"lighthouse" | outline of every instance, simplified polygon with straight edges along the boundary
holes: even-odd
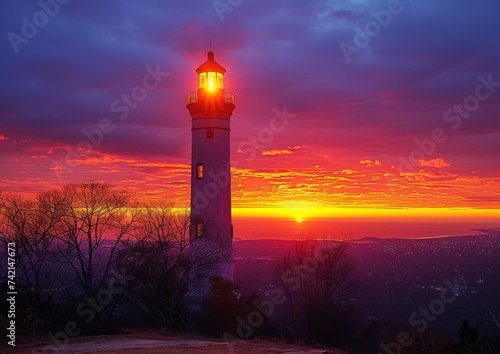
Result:
[[[190,238],[191,247],[190,254],[201,257],[208,255],[215,257],[210,274],[233,281],[232,229],[231,210],[230,144],[230,119],[235,108],[235,100],[233,92],[225,92],[224,82],[225,68],[214,60],[214,54],[211,50],[207,55],[207,60],[196,69],[198,76],[198,90],[188,95],[186,107],[191,117],[192,145],[191,176],[191,219]]]

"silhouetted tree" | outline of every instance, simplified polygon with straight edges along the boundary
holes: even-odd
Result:
[[[264,336],[270,333],[270,322],[265,307],[254,292],[248,295],[244,294],[245,290],[233,282],[225,279],[219,276],[215,276],[211,278],[211,289],[204,306],[198,323],[201,331],[215,336],[233,340],[239,338],[246,339]]]
[[[38,195],[35,200],[26,200],[18,196],[6,195],[0,196],[0,228],[1,246],[5,251],[9,241],[16,244],[16,283],[23,292],[24,306],[28,312],[32,310],[30,325],[40,324],[41,319],[50,320],[59,307],[54,306],[54,294],[61,285],[58,278],[62,268],[54,237],[54,228],[61,215],[58,206],[54,201],[54,192],[46,192]],[[2,260],[6,261],[7,257]]]
[[[133,286],[127,291],[128,299],[134,303],[152,318],[156,323],[168,328],[191,328],[188,313],[191,304],[190,300],[203,290],[199,288],[208,282],[214,268],[217,264],[223,249],[222,241],[209,243],[206,248],[198,248],[195,256],[189,251],[194,241],[190,239],[191,220],[189,210],[172,208],[172,205],[158,204],[145,207],[141,207],[133,228],[133,237],[122,242],[122,249],[120,253],[120,265],[124,266],[130,274],[136,275]]]
[[[236,326],[238,325],[237,318],[242,315],[241,310],[241,289],[232,282],[219,277],[211,277],[211,290],[206,302],[206,308],[201,320],[201,329],[207,333],[220,337],[224,332],[236,333]]]
[[[275,275],[276,278],[284,290],[289,308],[288,309],[289,318],[284,320],[285,325],[288,330],[291,337],[294,340],[297,336],[297,330],[295,308],[296,307],[294,299],[296,296],[295,292],[297,291],[296,284],[293,284],[286,275],[290,274],[296,264],[296,260],[295,256],[293,252],[287,252],[278,260]]]
[[[0,201],[0,229],[4,248],[8,242],[16,243],[16,255],[17,281],[24,294],[23,299],[32,298],[31,302],[23,306],[33,319],[30,323],[37,323],[40,317],[52,323],[55,315],[59,316],[60,323],[64,323],[77,306],[96,297],[114,266],[116,250],[120,240],[128,231],[135,217],[133,209],[128,209],[130,198],[128,193],[113,189],[108,185],[100,183],[82,183],[66,185],[59,189],[39,194],[34,200],[26,200],[18,196],[1,196]],[[110,314],[113,306],[105,308],[99,303],[100,311],[94,311],[93,320],[98,319],[107,309]],[[33,312],[27,311],[29,306],[33,306]],[[116,301],[105,304],[113,305]]]
[[[492,325],[493,329],[493,333],[486,333],[484,339],[485,343],[485,347],[491,352],[489,353],[500,354],[500,312],[497,317],[493,312],[493,311],[485,306],[485,316],[489,321]]]
[[[353,333],[358,326],[353,312],[354,308],[351,301],[359,291],[359,285],[355,275],[355,263],[347,248],[348,243],[324,241],[320,242],[299,241],[294,243],[293,250],[284,255],[278,263],[278,270],[282,273],[281,278],[282,284],[288,296],[292,321],[297,322],[297,326],[305,338],[311,341],[335,345],[343,345]]]
[[[58,240],[58,250],[67,269],[67,275],[64,280],[66,287],[67,293],[74,302],[95,297],[98,292],[104,285],[114,267],[115,257],[121,241],[130,230],[136,217],[136,209],[132,208],[130,194],[122,190],[113,189],[110,185],[94,182],[65,185],[53,194],[53,204],[58,206],[60,215],[55,225],[55,236]]]
[[[458,331],[459,341],[454,347],[454,353],[461,354],[475,354],[485,352],[481,350],[481,346],[482,347],[477,325],[476,327],[471,326],[467,319],[464,319],[462,325],[461,329]]]

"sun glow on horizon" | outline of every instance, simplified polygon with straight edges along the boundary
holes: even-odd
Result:
[[[257,217],[268,218],[276,218],[293,220],[299,224],[309,219],[340,218],[364,218],[368,219],[373,218],[396,219],[421,218],[436,219],[459,219],[466,218],[489,219],[497,219],[500,214],[500,209],[451,208],[362,208],[334,207],[292,208],[281,207],[283,208],[233,208],[232,211],[233,216],[247,218]]]

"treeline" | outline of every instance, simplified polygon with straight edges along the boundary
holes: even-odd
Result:
[[[79,334],[117,333],[127,327],[144,328],[193,329],[192,313],[202,305],[196,304],[223,249],[223,242],[214,241],[201,250],[197,247],[196,256],[190,255],[190,218],[187,210],[175,209],[170,205],[140,205],[132,199],[131,194],[102,183],[68,184],[59,189],[39,194],[33,201],[12,195],[0,195],[0,230],[2,259],[1,292],[7,293],[6,255],[7,243],[16,244],[16,289],[18,293],[18,328],[25,333],[46,333],[63,328],[69,322],[78,324]],[[2,311],[3,323],[7,311]]]

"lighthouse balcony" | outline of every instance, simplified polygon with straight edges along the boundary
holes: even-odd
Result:
[[[224,102],[226,103],[230,103],[235,104],[235,97],[233,92],[224,92]],[[187,103],[189,104],[194,103],[199,101],[199,96],[198,92],[193,92],[189,94],[187,98]]]

